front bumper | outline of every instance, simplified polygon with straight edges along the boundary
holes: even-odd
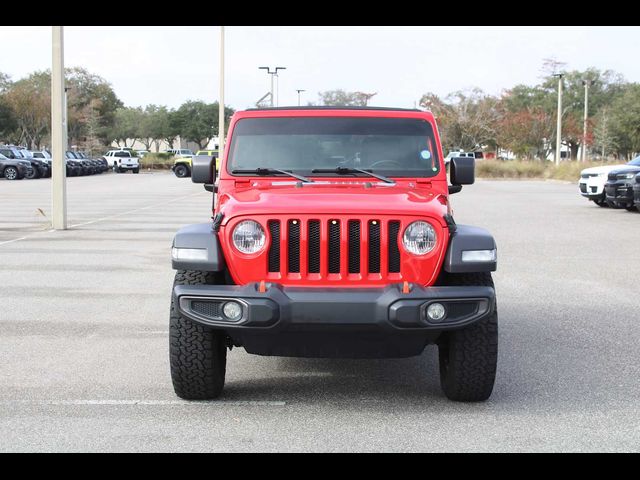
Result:
[[[579,185],[579,189],[582,196],[591,200],[603,200],[605,195],[604,190],[604,185],[605,181],[601,178],[597,177],[590,177],[585,179],[581,178]]]
[[[483,286],[425,287],[411,284],[409,293],[403,293],[402,284],[393,284],[383,288],[312,288],[284,287],[278,284],[267,284],[264,292],[260,292],[259,285],[254,283],[242,286],[208,285],[186,286],[174,286],[175,305],[181,314],[195,322],[225,330],[236,342],[250,352],[265,355],[328,357],[404,357],[420,354],[426,345],[434,341],[442,332],[467,326],[489,315],[495,307],[495,289]],[[242,318],[235,322],[225,319],[221,307],[228,301],[236,301],[242,306]],[[443,304],[447,314],[441,322],[430,321],[426,314],[427,307],[434,302]]]
[[[605,185],[606,199],[617,204],[624,205],[633,205],[634,194],[633,191],[633,184],[627,182],[619,181],[617,182],[609,182]]]

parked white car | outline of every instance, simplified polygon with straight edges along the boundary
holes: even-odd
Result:
[[[597,205],[602,207],[607,206],[605,190],[605,185],[609,172],[625,166],[624,164],[618,164],[616,165],[606,165],[595,167],[585,169],[581,171],[581,177],[579,183],[579,187],[581,195],[589,200],[593,201]]]
[[[139,173],[140,166],[138,158],[134,152],[127,150],[109,150],[103,157],[108,163],[111,168],[117,173],[121,173],[130,170],[135,174]]]

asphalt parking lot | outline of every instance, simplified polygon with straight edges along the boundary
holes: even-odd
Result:
[[[452,197],[456,222],[481,225],[492,231],[498,243],[499,271],[495,274],[500,318],[500,345],[497,384],[490,401],[476,405],[447,402],[439,388],[435,347],[419,357],[399,360],[321,360],[257,357],[235,348],[228,356],[226,391],[218,402],[187,402],[177,399],[171,387],[168,362],[168,310],[173,273],[170,264],[170,245],[174,232],[184,224],[206,222],[210,216],[211,195],[189,181],[163,172],[134,175],[106,174],[68,179],[70,231],[49,232],[50,179],[0,183],[0,437],[0,451],[635,451],[640,451],[640,312],[638,291],[640,214],[597,207],[579,196],[576,185],[533,181],[480,181]]]

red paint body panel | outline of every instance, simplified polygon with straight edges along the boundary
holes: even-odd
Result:
[[[225,214],[219,233],[222,248],[232,279],[238,284],[265,281],[280,283],[286,286],[353,287],[379,286],[406,281],[426,286],[433,284],[440,271],[448,243],[449,232],[443,217],[448,211],[448,186],[439,135],[432,113],[412,111],[361,110],[262,110],[238,112],[232,117],[229,129],[229,141],[233,138],[235,124],[245,118],[302,117],[347,117],[412,118],[424,120],[432,124],[440,166],[437,176],[421,178],[396,178],[396,185],[389,185],[368,177],[312,177],[316,183],[296,187],[296,180],[284,177],[232,176],[227,169],[228,148],[222,159],[215,213],[220,211]],[[401,222],[398,240],[401,265],[400,273],[368,273],[367,254],[360,255],[360,274],[347,273],[347,225],[349,220],[359,220],[363,223],[374,220],[381,222],[380,264],[384,267],[388,264],[387,222],[393,220]],[[320,273],[308,273],[308,251],[307,222],[318,219],[321,223],[321,245],[325,245],[328,221],[338,219],[341,226],[341,272],[329,274],[327,270],[327,251],[321,247]],[[279,219],[283,227],[289,219],[301,221],[300,254],[300,273],[289,273],[287,266],[287,228],[281,228],[280,272],[268,272],[267,259],[271,239],[267,225],[267,220]],[[437,231],[437,246],[425,256],[412,255],[404,250],[401,240],[405,227],[417,219],[429,221]],[[254,255],[241,254],[232,244],[231,235],[235,224],[246,219],[253,219],[261,224],[267,235],[266,249]],[[360,240],[361,252],[368,252],[367,228],[362,227]]]

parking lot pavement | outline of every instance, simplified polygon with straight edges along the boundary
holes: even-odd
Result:
[[[484,226],[493,232],[498,243],[499,271],[495,274],[500,318],[500,347],[497,383],[492,398],[484,404],[463,404],[446,401],[439,389],[435,348],[428,348],[421,357],[398,360],[322,360],[258,357],[235,348],[229,355],[226,391],[219,402],[182,402],[172,392],[168,365],[168,310],[173,273],[169,265],[172,234],[183,224],[208,221],[211,197],[198,186],[167,173],[131,175],[106,175],[68,179],[69,221],[74,227],[64,232],[48,232],[47,218],[50,213],[50,180],[0,183],[0,380],[0,451],[335,451],[348,450],[371,451],[525,451],[640,451],[640,372],[637,239],[640,228],[640,214],[600,208],[580,198],[575,185],[543,182],[480,181],[452,197],[456,222]]]

